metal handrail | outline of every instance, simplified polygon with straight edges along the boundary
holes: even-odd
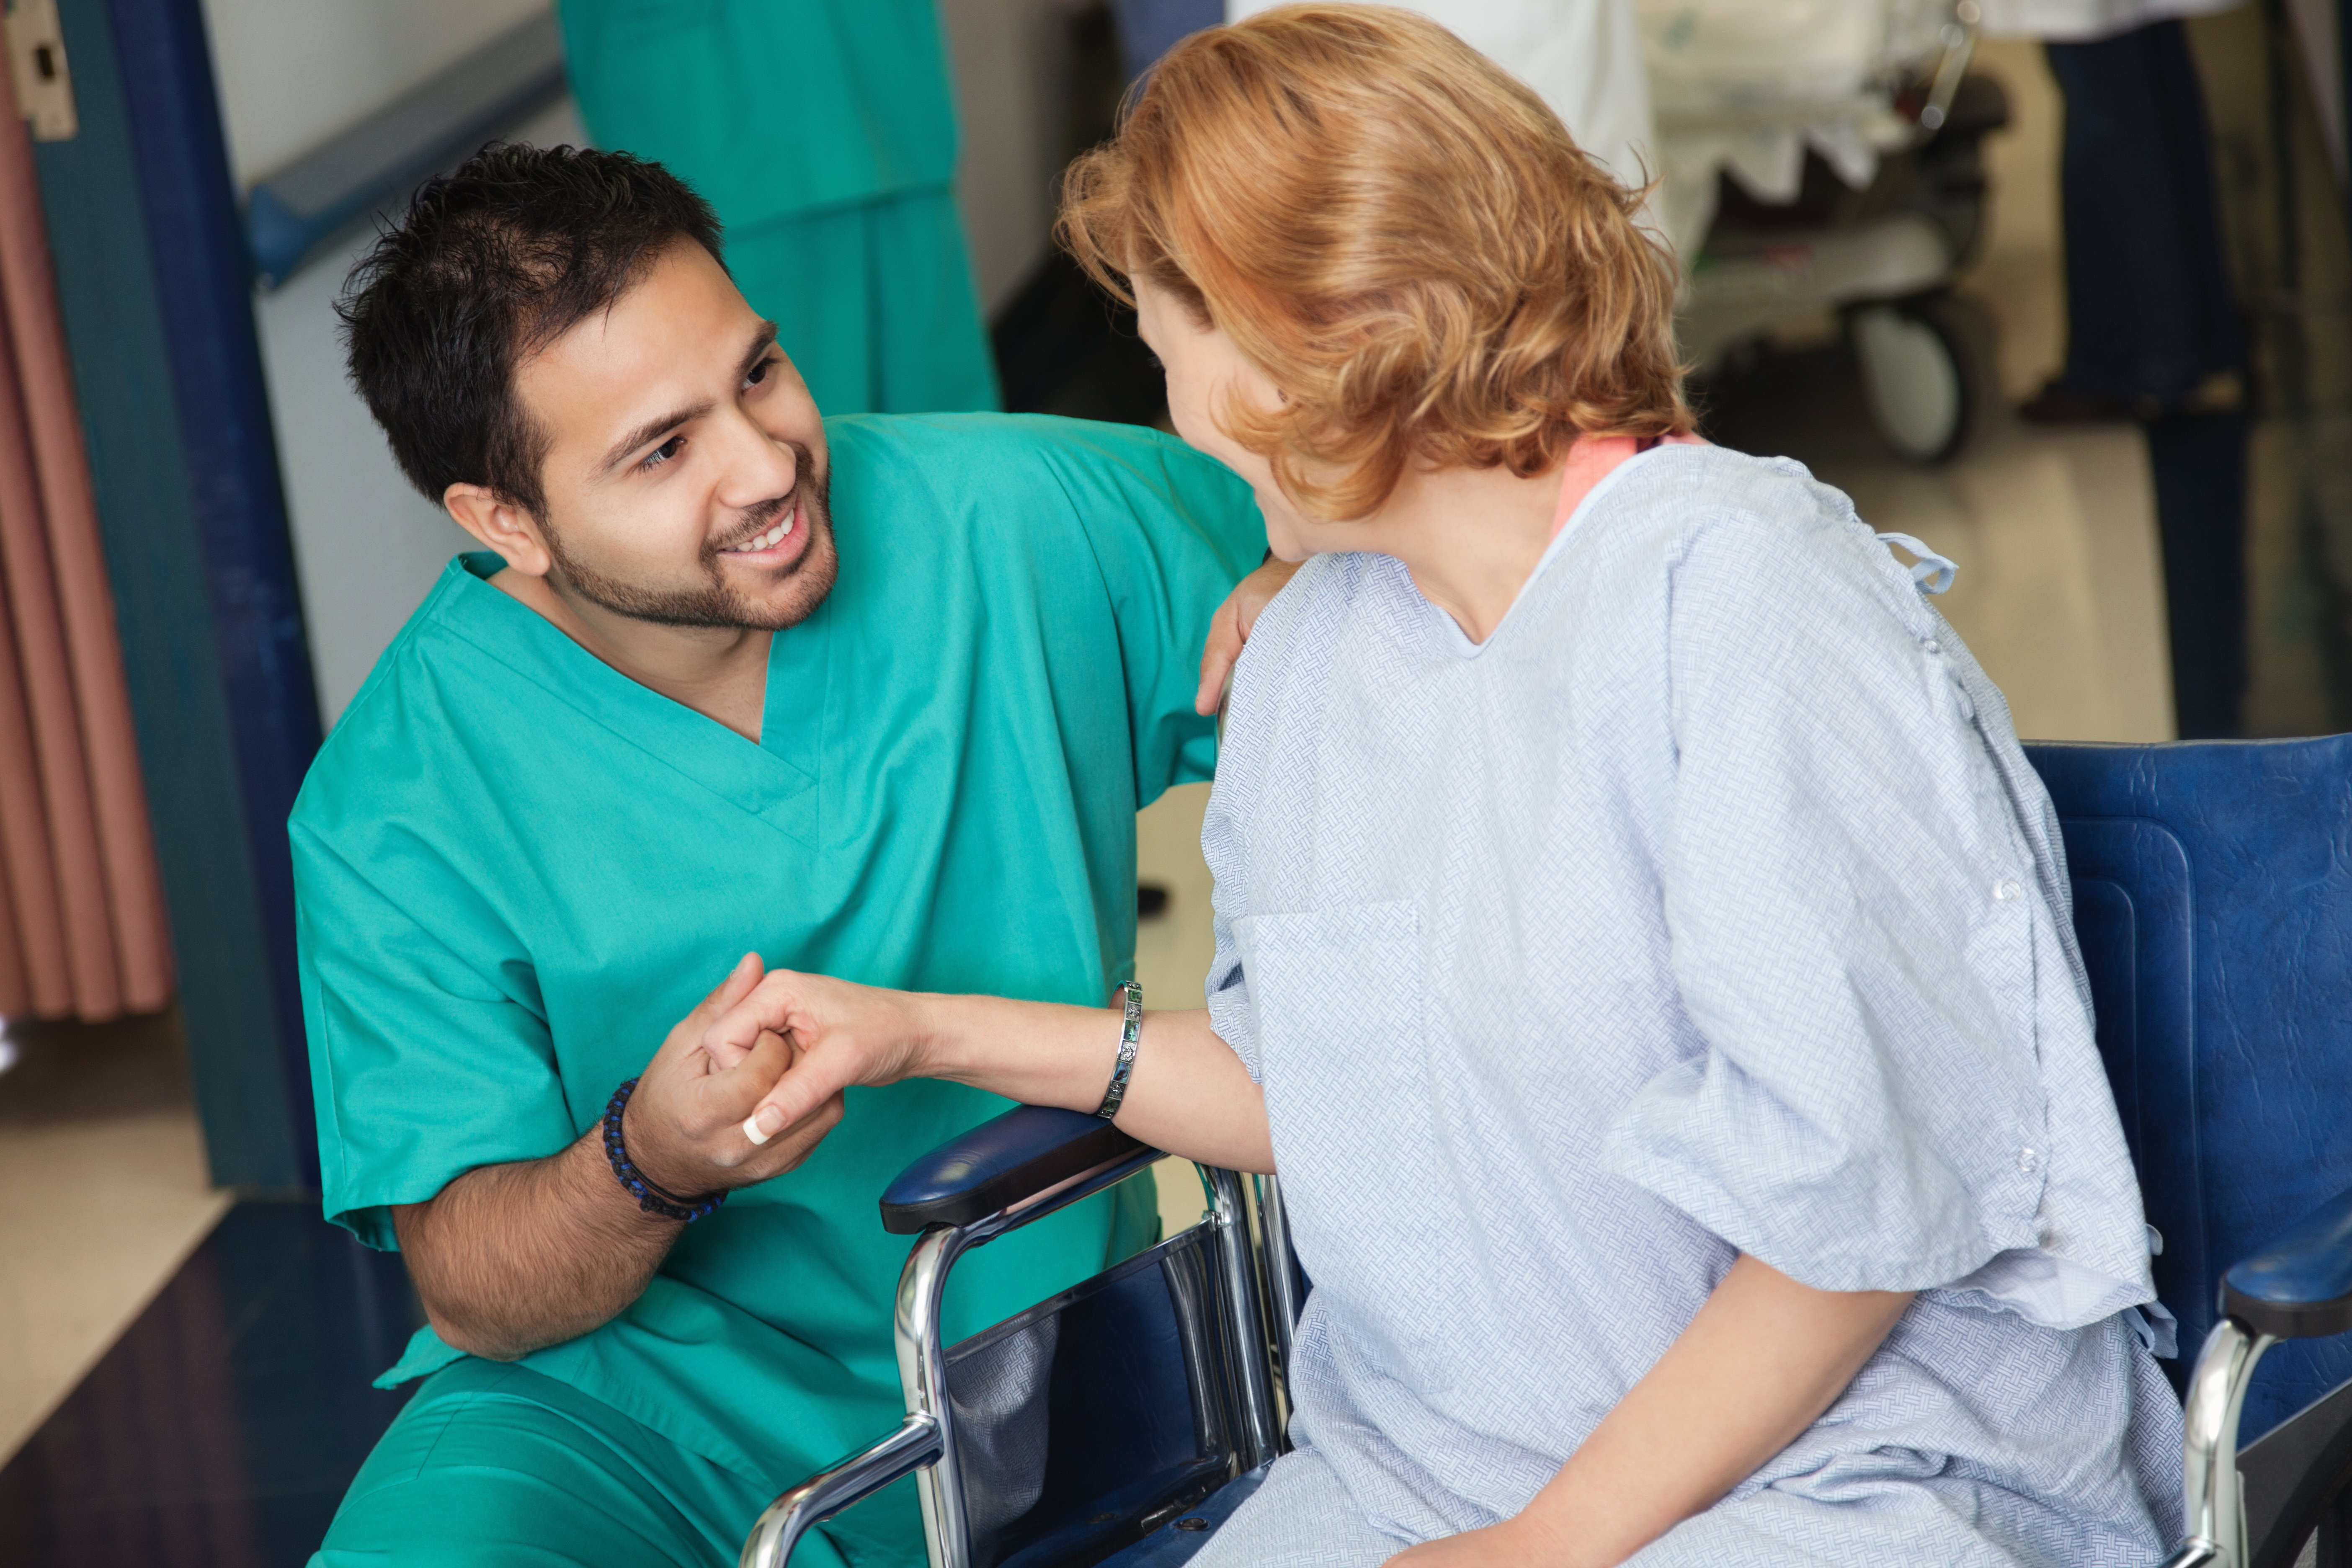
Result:
[[[802,1536],[817,1523],[934,1461],[940,1451],[941,1436],[938,1426],[928,1418],[910,1416],[898,1430],[858,1455],[793,1487],[776,1499],[759,1517],[739,1557],[739,1568],[782,1568]]]
[[[263,287],[278,287],[340,233],[374,212],[402,204],[415,185],[563,95],[567,80],[557,18],[551,11],[506,33],[277,173],[253,184],[244,207],[247,241]]]
[[[2249,1568],[2242,1484],[2237,1467],[2238,1437],[2243,1403],[2257,1363],[2276,1339],[2256,1332],[2233,1318],[2223,1317],[2208,1336],[2190,1377],[2184,1410],[2184,1523],[2188,1538],[2165,1568]]]

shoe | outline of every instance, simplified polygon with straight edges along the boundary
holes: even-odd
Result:
[[[2218,415],[2237,412],[2245,405],[2244,379],[2234,371],[2216,372],[2184,397],[2168,401],[2153,396],[2125,398],[2095,396],[2071,390],[2055,378],[2017,409],[2020,417],[2029,423],[2050,426],[2143,422],[2172,416]]]
[[[2018,416],[2027,423],[2055,426],[2135,422],[2143,416],[2143,410],[2130,400],[2090,396],[2064,387],[2057,378],[2051,379],[2039,393],[2018,406]]]

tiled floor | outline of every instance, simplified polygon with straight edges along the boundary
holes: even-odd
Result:
[[[207,1185],[201,1138],[189,1101],[175,1017],[166,1016],[90,1027],[34,1026],[19,1030],[23,1059],[0,1079],[0,1191],[11,1195],[0,1207],[0,1462],[12,1454],[163,1286],[228,1205]]]
[[[229,1210],[165,1287],[0,1473],[0,1562],[24,1568],[119,1568],[134,1563],[178,1568],[295,1568],[315,1549],[353,1472],[405,1396],[371,1389],[369,1380],[396,1357],[419,1319],[401,1266],[326,1225],[310,1203],[243,1203]]]

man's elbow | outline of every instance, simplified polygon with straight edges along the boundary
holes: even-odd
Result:
[[[515,1362],[541,1346],[520,1342],[514,1336],[501,1334],[483,1325],[470,1323],[463,1316],[454,1316],[427,1300],[424,1304],[426,1319],[437,1337],[451,1348],[478,1358],[502,1363]]]

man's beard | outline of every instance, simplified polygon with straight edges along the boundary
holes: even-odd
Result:
[[[828,477],[818,470],[808,447],[794,442],[799,479],[794,492],[742,510],[742,525],[732,539],[704,544],[700,564],[707,582],[687,588],[653,587],[617,580],[581,563],[567,552],[558,531],[550,526],[543,531],[554,564],[554,575],[583,598],[613,613],[646,622],[668,626],[777,631],[794,626],[813,613],[834,587],[839,563],[830,521]],[[791,510],[798,498],[809,535],[802,552],[786,571],[782,582],[798,590],[779,605],[763,608],[750,603],[722,576],[719,555],[767,531]]]

